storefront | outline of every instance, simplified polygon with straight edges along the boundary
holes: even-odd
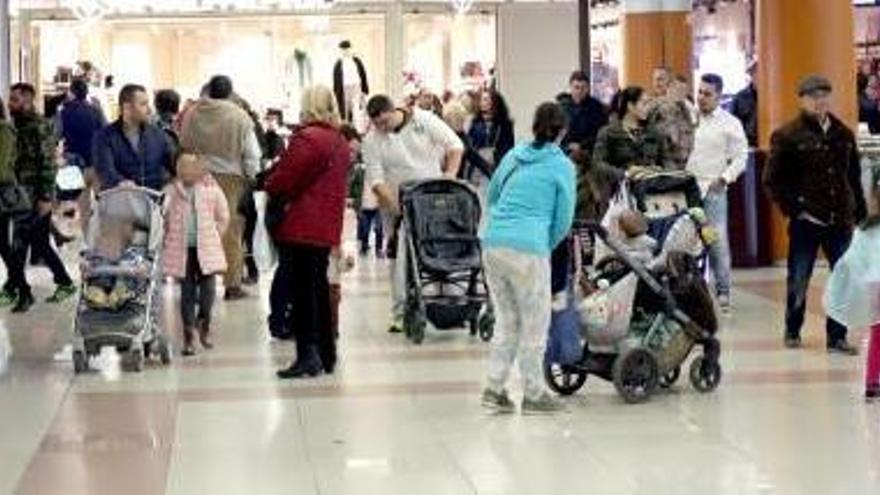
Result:
[[[456,90],[485,84],[496,66],[497,6],[491,3],[474,4],[431,2],[378,2],[306,0],[286,1],[258,0],[218,1],[194,0],[21,0],[12,2],[12,79],[36,81],[42,93],[49,95],[65,85],[79,61],[90,61],[104,76],[112,75],[115,89],[132,81],[154,89],[174,87],[186,97],[194,97],[209,75],[220,73],[231,75],[242,94],[260,108],[275,107],[293,110],[302,87],[311,83],[333,84],[333,68],[340,57],[339,42],[350,40],[355,55],[363,61],[371,91],[401,95],[407,79],[430,91]]]

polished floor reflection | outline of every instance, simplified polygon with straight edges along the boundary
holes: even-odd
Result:
[[[299,383],[278,383],[273,372],[291,359],[290,345],[270,342],[264,329],[266,286],[256,298],[218,306],[217,349],[166,368],[154,366],[137,375],[120,373],[113,353],[100,357],[95,373],[73,378],[71,362],[60,352],[68,341],[71,306],[61,310],[42,305],[25,317],[3,315],[0,323],[11,333],[15,354],[9,373],[0,380],[0,493],[88,495],[117,494],[459,494],[880,494],[880,405],[868,406],[860,399],[863,360],[825,355],[821,336],[820,277],[814,289],[805,351],[785,351],[781,345],[783,273],[777,269],[737,273],[736,310],[723,331],[725,381],[714,395],[699,395],[685,384],[640,406],[625,406],[609,385],[592,379],[581,393],[569,400],[569,412],[555,417],[489,416],[478,405],[485,346],[462,332],[430,333],[420,348],[385,333],[388,293],[385,265],[368,259],[345,277],[342,310],[341,366],[337,375]]]

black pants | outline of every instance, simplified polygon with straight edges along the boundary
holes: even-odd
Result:
[[[17,225],[15,239],[13,244],[19,246],[13,250],[20,255],[22,266],[26,264],[28,248],[30,249],[32,257],[42,260],[52,273],[55,284],[61,286],[73,285],[73,282],[58,254],[52,246],[50,240],[52,226],[51,215],[39,215],[35,213]],[[30,292],[30,287],[23,277],[20,287],[21,291]]]
[[[789,225],[789,245],[787,287],[786,332],[787,337],[799,337],[805,316],[808,289],[819,249],[823,250],[832,270],[849,246],[852,236],[849,230],[815,224],[806,220],[792,219]],[[826,322],[827,345],[831,346],[847,338],[847,328],[829,317]]]
[[[248,189],[242,199],[240,211],[245,221],[243,230],[242,241],[244,248],[244,253],[245,265],[248,277],[255,278],[258,276],[258,268],[255,260],[254,249],[254,240],[258,219],[258,214],[254,197],[253,190]]]
[[[187,259],[186,275],[182,283],[181,294],[181,315],[184,328],[189,329],[194,328],[197,322],[196,315],[197,310],[198,321],[203,322],[206,328],[210,325],[212,310],[216,296],[216,276],[203,274],[198,259],[197,248],[189,248]]]
[[[24,227],[21,219],[16,219],[9,215],[0,215],[0,256],[7,270],[7,279],[3,286],[4,291],[17,295],[23,290],[30,290],[25,275],[25,263],[27,252],[27,245],[22,236],[17,230]]]
[[[283,307],[290,307],[290,317],[296,321],[294,326],[298,355],[303,355],[304,350],[312,346],[317,347],[324,366],[334,366],[336,361],[336,341],[330,329],[330,304],[329,283],[327,277],[330,249],[296,244],[280,244],[278,247],[279,261],[273,285],[273,290],[278,303],[284,302]]]

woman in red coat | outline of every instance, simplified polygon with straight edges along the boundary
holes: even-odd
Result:
[[[314,377],[324,372],[332,373],[336,363],[335,339],[330,333],[328,266],[330,249],[340,244],[346,196],[346,181],[350,165],[350,155],[346,140],[339,131],[339,113],[333,93],[327,87],[318,86],[305,90],[302,98],[301,127],[296,130],[266,181],[264,188],[269,195],[286,203],[283,218],[271,234],[280,255],[275,278],[285,282],[277,285],[286,289],[284,296],[296,320],[295,331],[298,358],[289,368],[279,371],[278,376],[283,379]]]

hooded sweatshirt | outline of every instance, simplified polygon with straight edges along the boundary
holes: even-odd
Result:
[[[482,236],[483,246],[487,248],[504,248],[544,257],[549,257],[554,248],[566,237],[572,225],[576,198],[576,184],[574,167],[562,150],[556,144],[546,144],[536,148],[531,144],[517,146],[505,156],[490,183],[488,194],[489,216],[487,226]]]

